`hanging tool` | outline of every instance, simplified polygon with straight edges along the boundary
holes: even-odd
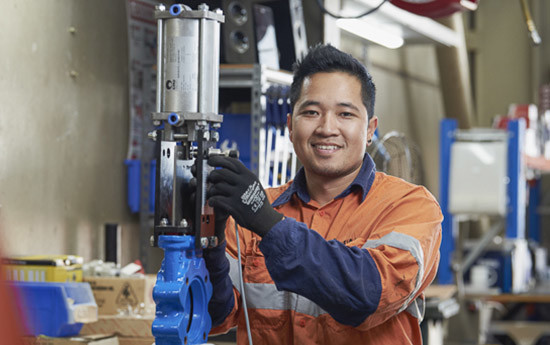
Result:
[[[267,90],[265,95],[266,101],[266,129],[265,152],[265,164],[262,168],[264,169],[264,181],[261,181],[265,187],[273,186],[274,177],[272,173],[272,169],[274,156],[273,144],[274,146],[274,138],[276,134],[276,129],[274,119],[277,114],[277,109],[276,86],[270,86]]]
[[[289,130],[286,124],[286,120],[287,116],[290,112],[290,102],[289,97],[290,87],[286,86],[281,92],[282,104],[281,118],[280,119],[282,128],[283,136],[283,143],[281,175],[281,185],[285,184],[289,177],[288,170],[288,161],[293,152],[291,143],[289,137]]]
[[[279,180],[279,164],[281,160],[281,152],[283,143],[282,139],[281,130],[282,129],[281,124],[282,104],[282,87],[277,87],[274,95],[275,99],[275,113],[272,119],[274,128],[274,137],[275,141],[274,144],[273,177],[272,182],[272,186],[275,187],[280,185]]]
[[[540,45],[542,41],[540,35],[539,35],[533,20],[532,19],[527,1],[525,0],[520,0],[520,5],[521,3],[522,10],[529,33],[529,35],[534,45]]]

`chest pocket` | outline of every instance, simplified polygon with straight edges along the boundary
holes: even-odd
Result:
[[[245,260],[243,273],[244,275],[243,280],[244,278],[245,283],[263,283],[274,284],[270,276],[265,264],[265,259],[258,246],[260,242],[260,240],[254,237],[251,244],[249,251],[247,251]]]

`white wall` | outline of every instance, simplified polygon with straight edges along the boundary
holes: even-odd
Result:
[[[78,254],[87,259],[102,258],[102,234],[104,222],[116,222],[123,226],[123,263],[137,259],[139,238],[138,218],[127,211],[124,160],[126,155],[128,136],[127,37],[125,1],[91,0],[3,0],[0,4],[1,19],[0,24],[0,219],[1,245],[5,254]],[[73,34],[68,31],[72,26],[77,31]],[[76,71],[76,77],[71,77],[71,71]]]
[[[544,43],[543,47],[536,48],[531,45],[528,36],[526,26],[519,1],[485,0],[480,2],[476,17],[476,28],[468,31],[467,40],[468,47],[476,52],[475,75],[475,101],[479,126],[490,126],[493,118],[496,114],[507,115],[508,105],[512,103],[526,104],[538,101],[538,86],[533,86],[532,81],[534,77],[532,73],[533,55],[549,46],[550,37],[541,31]],[[547,15],[541,15],[542,19],[547,22]],[[533,4],[538,1],[529,1]]]

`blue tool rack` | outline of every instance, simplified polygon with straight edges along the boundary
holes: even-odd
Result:
[[[249,126],[243,127],[236,133],[232,133],[233,136],[238,135],[240,140],[247,138],[250,145],[242,144],[243,149],[248,147],[249,152],[244,153],[249,155],[250,159],[249,167],[251,171],[261,178],[265,169],[266,148],[265,139],[266,128],[275,123],[280,124],[284,115],[284,122],[286,125],[286,117],[285,110],[280,111],[274,108],[275,104],[269,103],[268,90],[277,86],[282,87],[289,86],[292,81],[292,75],[289,71],[273,70],[263,65],[255,64],[253,65],[221,65],[219,86],[221,95],[231,90],[240,89],[245,90],[250,89],[250,121]],[[226,121],[231,116],[242,116],[233,114],[224,114],[224,122],[221,128],[222,132]],[[274,110],[278,115],[274,117]],[[284,101],[279,108],[285,105]],[[240,154],[243,155],[243,150],[240,150]]]
[[[524,141],[525,123],[523,119],[509,121],[508,126],[508,133],[507,167],[509,182],[507,188],[507,208],[505,237],[510,240],[519,239],[525,239],[525,217],[526,208],[525,201],[527,185],[522,173],[522,146]],[[440,284],[452,284],[454,280],[452,265],[452,257],[455,249],[454,226],[454,216],[449,211],[449,196],[450,176],[451,148],[455,140],[455,135],[457,131],[457,121],[453,119],[443,119],[440,124],[440,195],[439,200],[444,219],[442,226],[442,241],[440,249],[441,256],[438,274],[438,280]],[[503,292],[510,292],[511,286],[511,259],[503,259],[505,273],[502,281]],[[536,219],[535,222],[534,227],[538,224]]]

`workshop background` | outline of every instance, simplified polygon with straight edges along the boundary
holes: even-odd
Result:
[[[147,273],[157,273],[163,253],[157,248],[143,249],[142,220],[139,213],[130,211],[127,198],[127,164],[131,142],[130,123],[129,46],[128,5],[126,1],[98,0],[3,0],[0,4],[2,18],[0,26],[0,245],[3,256],[40,255],[79,255],[84,263],[105,258],[105,224],[115,224],[120,232],[120,265],[124,266],[147,256]],[[390,49],[338,29],[334,19],[322,12],[314,0],[304,0],[303,11],[308,46],[320,42],[329,42],[363,61],[372,75],[378,90],[375,111],[379,119],[379,136],[397,131],[418,148],[422,183],[436,196],[440,195],[439,129],[442,118],[456,118],[460,128],[491,127],[496,115],[507,115],[511,104],[539,104],[539,87],[550,82],[550,2],[543,0],[529,0],[530,11],[543,42],[536,47],[528,33],[520,0],[480,0],[477,10],[459,13],[432,21],[452,29],[456,36],[456,45],[450,47],[437,42],[437,38],[424,36],[394,19],[406,32],[410,30],[415,37],[405,41],[402,47]],[[325,7],[333,12],[364,10],[372,7],[372,1],[350,0],[324,0]],[[550,238],[542,231],[541,247],[549,248]],[[542,196],[548,190],[548,183],[542,173]],[[547,216],[541,218],[541,230],[549,226]],[[475,336],[463,338],[463,343],[477,343]],[[541,208],[550,206],[548,198],[541,197]],[[455,333],[468,332],[455,327]],[[463,327],[465,322],[457,322],[458,327]]]

